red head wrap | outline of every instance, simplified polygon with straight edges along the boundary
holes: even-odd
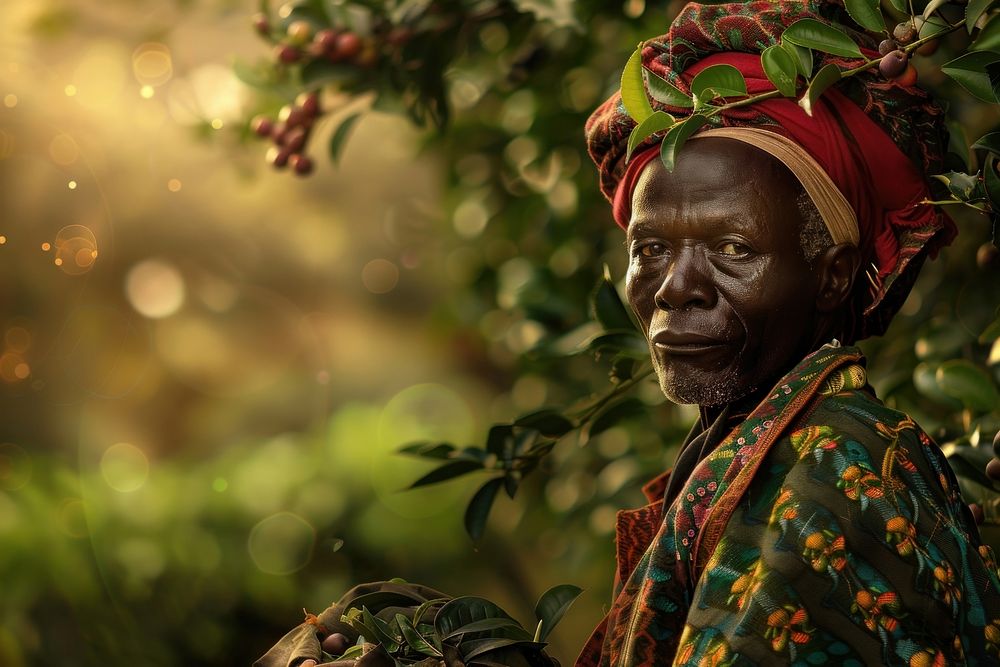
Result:
[[[955,238],[955,225],[935,207],[918,203],[930,197],[925,172],[940,168],[942,145],[941,113],[921,91],[870,77],[855,83],[855,90],[828,89],[813,108],[811,117],[792,99],[772,99],[728,110],[715,120],[723,126],[753,126],[779,133],[796,142],[819,163],[848,201],[857,215],[862,253],[872,282],[854,327],[854,338],[882,333],[912,285],[926,250],[932,253]],[[664,39],[649,42],[642,55],[643,65],[686,92],[694,76],[708,66],[723,63],[734,66],[743,73],[750,95],[774,89],[761,68],[759,53],[738,53],[731,43],[770,45],[787,25],[804,16],[821,17],[803,11],[805,4],[794,3],[801,13],[788,12],[788,3],[756,2],[746,4],[685,7]],[[658,145],[636,153],[625,167],[624,146],[633,123],[627,116],[617,94],[592,114],[587,126],[589,150],[600,168],[602,190],[612,201],[615,221],[625,229],[630,216],[632,190],[644,166],[658,154]],[[828,58],[826,62],[836,62],[845,69],[861,61]],[[654,107],[665,108],[675,116],[689,112],[655,103]],[[866,48],[870,41],[859,36],[858,40]],[[689,65],[678,72],[677,63]]]

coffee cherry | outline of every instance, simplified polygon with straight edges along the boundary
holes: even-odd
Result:
[[[257,13],[252,18],[252,25],[257,33],[262,36],[268,36],[271,28],[270,23],[266,15],[262,13]]]
[[[296,46],[289,44],[283,44],[277,46],[275,50],[275,56],[282,64],[292,64],[299,61],[302,57],[302,53]]]
[[[332,29],[324,29],[317,32],[313,42],[323,53],[328,54],[332,53],[335,48],[338,35],[337,31]]]
[[[285,122],[278,122],[273,125],[270,136],[274,144],[280,146],[284,144],[286,135],[288,134],[288,128]]]
[[[912,22],[907,21],[897,24],[892,34],[898,43],[904,45],[908,44],[915,40],[917,36],[917,31]]]
[[[880,55],[884,56],[898,48],[896,43],[893,39],[889,38],[884,40],[879,44],[878,49]]]
[[[290,156],[293,157],[291,152],[284,148],[279,148],[274,146],[269,148],[266,155],[266,159],[271,165],[277,169],[282,169],[288,164]]]
[[[904,51],[898,49],[883,56],[879,64],[879,71],[886,79],[894,79],[903,74],[907,67],[908,57]]]
[[[313,92],[303,93],[298,96],[295,101],[297,107],[301,109],[304,114],[310,117],[315,117],[320,112],[319,101],[319,94],[314,91]]]
[[[910,87],[916,85],[918,78],[918,72],[912,63],[909,63],[903,74],[895,79],[894,82],[899,85],[905,87]]]
[[[306,130],[300,127],[293,128],[283,137],[282,146],[287,149],[292,153],[299,153],[305,145],[307,134]]]
[[[313,34],[312,27],[307,21],[302,20],[298,20],[289,24],[287,28],[287,35],[295,44],[304,44],[310,40]]]
[[[932,55],[936,52],[940,45],[941,39],[933,39],[918,47],[914,52],[922,56],[928,56]]]
[[[998,259],[1000,259],[1000,250],[991,242],[986,242],[977,249],[976,258],[977,266],[981,269],[987,269],[995,267],[999,264]],[[1000,433],[998,433],[997,438],[994,442],[994,448],[1000,450]]]
[[[348,648],[349,642],[347,637],[340,633],[334,633],[323,639],[321,644],[322,650],[334,656],[340,656]]]
[[[251,130],[258,136],[263,138],[270,136],[273,129],[273,121],[266,116],[258,115],[251,120],[250,126]]]
[[[290,163],[292,168],[297,175],[304,176],[310,174],[312,171],[314,166],[312,160],[306,156],[298,153],[290,155]]]
[[[1000,481],[1000,459],[994,458],[987,463],[985,470],[987,476],[994,480]]]
[[[338,60],[349,60],[355,57],[361,50],[363,45],[361,39],[356,33],[346,32],[337,37],[334,54]]]

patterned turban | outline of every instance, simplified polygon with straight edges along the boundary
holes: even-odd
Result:
[[[863,269],[869,280],[857,280],[846,335],[851,341],[883,333],[913,285],[923,261],[953,240],[957,228],[938,208],[918,202],[931,197],[927,175],[941,172],[948,142],[942,109],[921,89],[886,80],[874,69],[842,80],[822,95],[809,117],[792,98],[771,99],[732,109],[712,117],[706,127],[755,127],[780,134],[794,141],[823,168],[854,210],[858,220]],[[743,73],[750,95],[774,89],[760,66],[759,53],[778,41],[783,30],[801,18],[813,18],[848,32],[869,59],[879,57],[872,37],[845,26],[850,20],[838,3],[818,1],[760,0],[751,2],[716,5],[687,4],[663,36],[646,42],[641,54],[643,66],[690,95],[690,82],[698,72],[713,64],[731,64]],[[630,168],[625,159],[628,137],[634,125],[617,92],[593,113],[586,124],[587,149],[599,169],[601,192],[615,204],[615,220],[624,228],[628,223],[631,194],[640,164]],[[864,60],[816,53],[814,71],[831,62],[844,70],[863,64]],[[653,107],[681,119],[692,110],[668,106],[651,99]],[[645,161],[640,146],[632,162]],[[662,137],[653,136],[644,145],[656,144]]]

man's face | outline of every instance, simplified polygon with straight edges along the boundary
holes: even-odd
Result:
[[[633,195],[632,218],[626,235],[630,260],[626,281],[626,295],[648,338],[653,362],[663,391],[672,401],[716,407],[768,388],[818,343],[815,339],[817,279],[804,258],[798,237],[802,219],[795,201],[800,191],[796,179],[773,157],[746,144],[729,139],[707,138],[692,141],[684,147],[673,173],[666,172],[659,159],[652,160],[639,179]]]

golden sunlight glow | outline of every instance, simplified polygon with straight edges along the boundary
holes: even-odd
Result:
[[[60,133],[53,137],[49,144],[48,154],[56,164],[63,166],[67,166],[76,162],[79,157],[79,148],[75,140],[69,135],[65,133]]]
[[[170,51],[165,45],[157,43],[146,43],[141,45],[134,51],[132,59],[133,72],[137,81],[145,86],[159,86],[169,81],[173,74],[172,61]]]
[[[148,478],[149,468],[149,462],[145,453],[138,447],[129,443],[118,443],[108,448],[102,456],[100,466],[102,475],[109,486],[118,492],[127,493],[137,490],[142,487]]]
[[[127,274],[125,284],[126,297],[137,312],[151,319],[158,319],[170,316],[179,310],[185,299],[185,284],[180,272],[170,263],[157,259],[148,259],[134,266]]]

